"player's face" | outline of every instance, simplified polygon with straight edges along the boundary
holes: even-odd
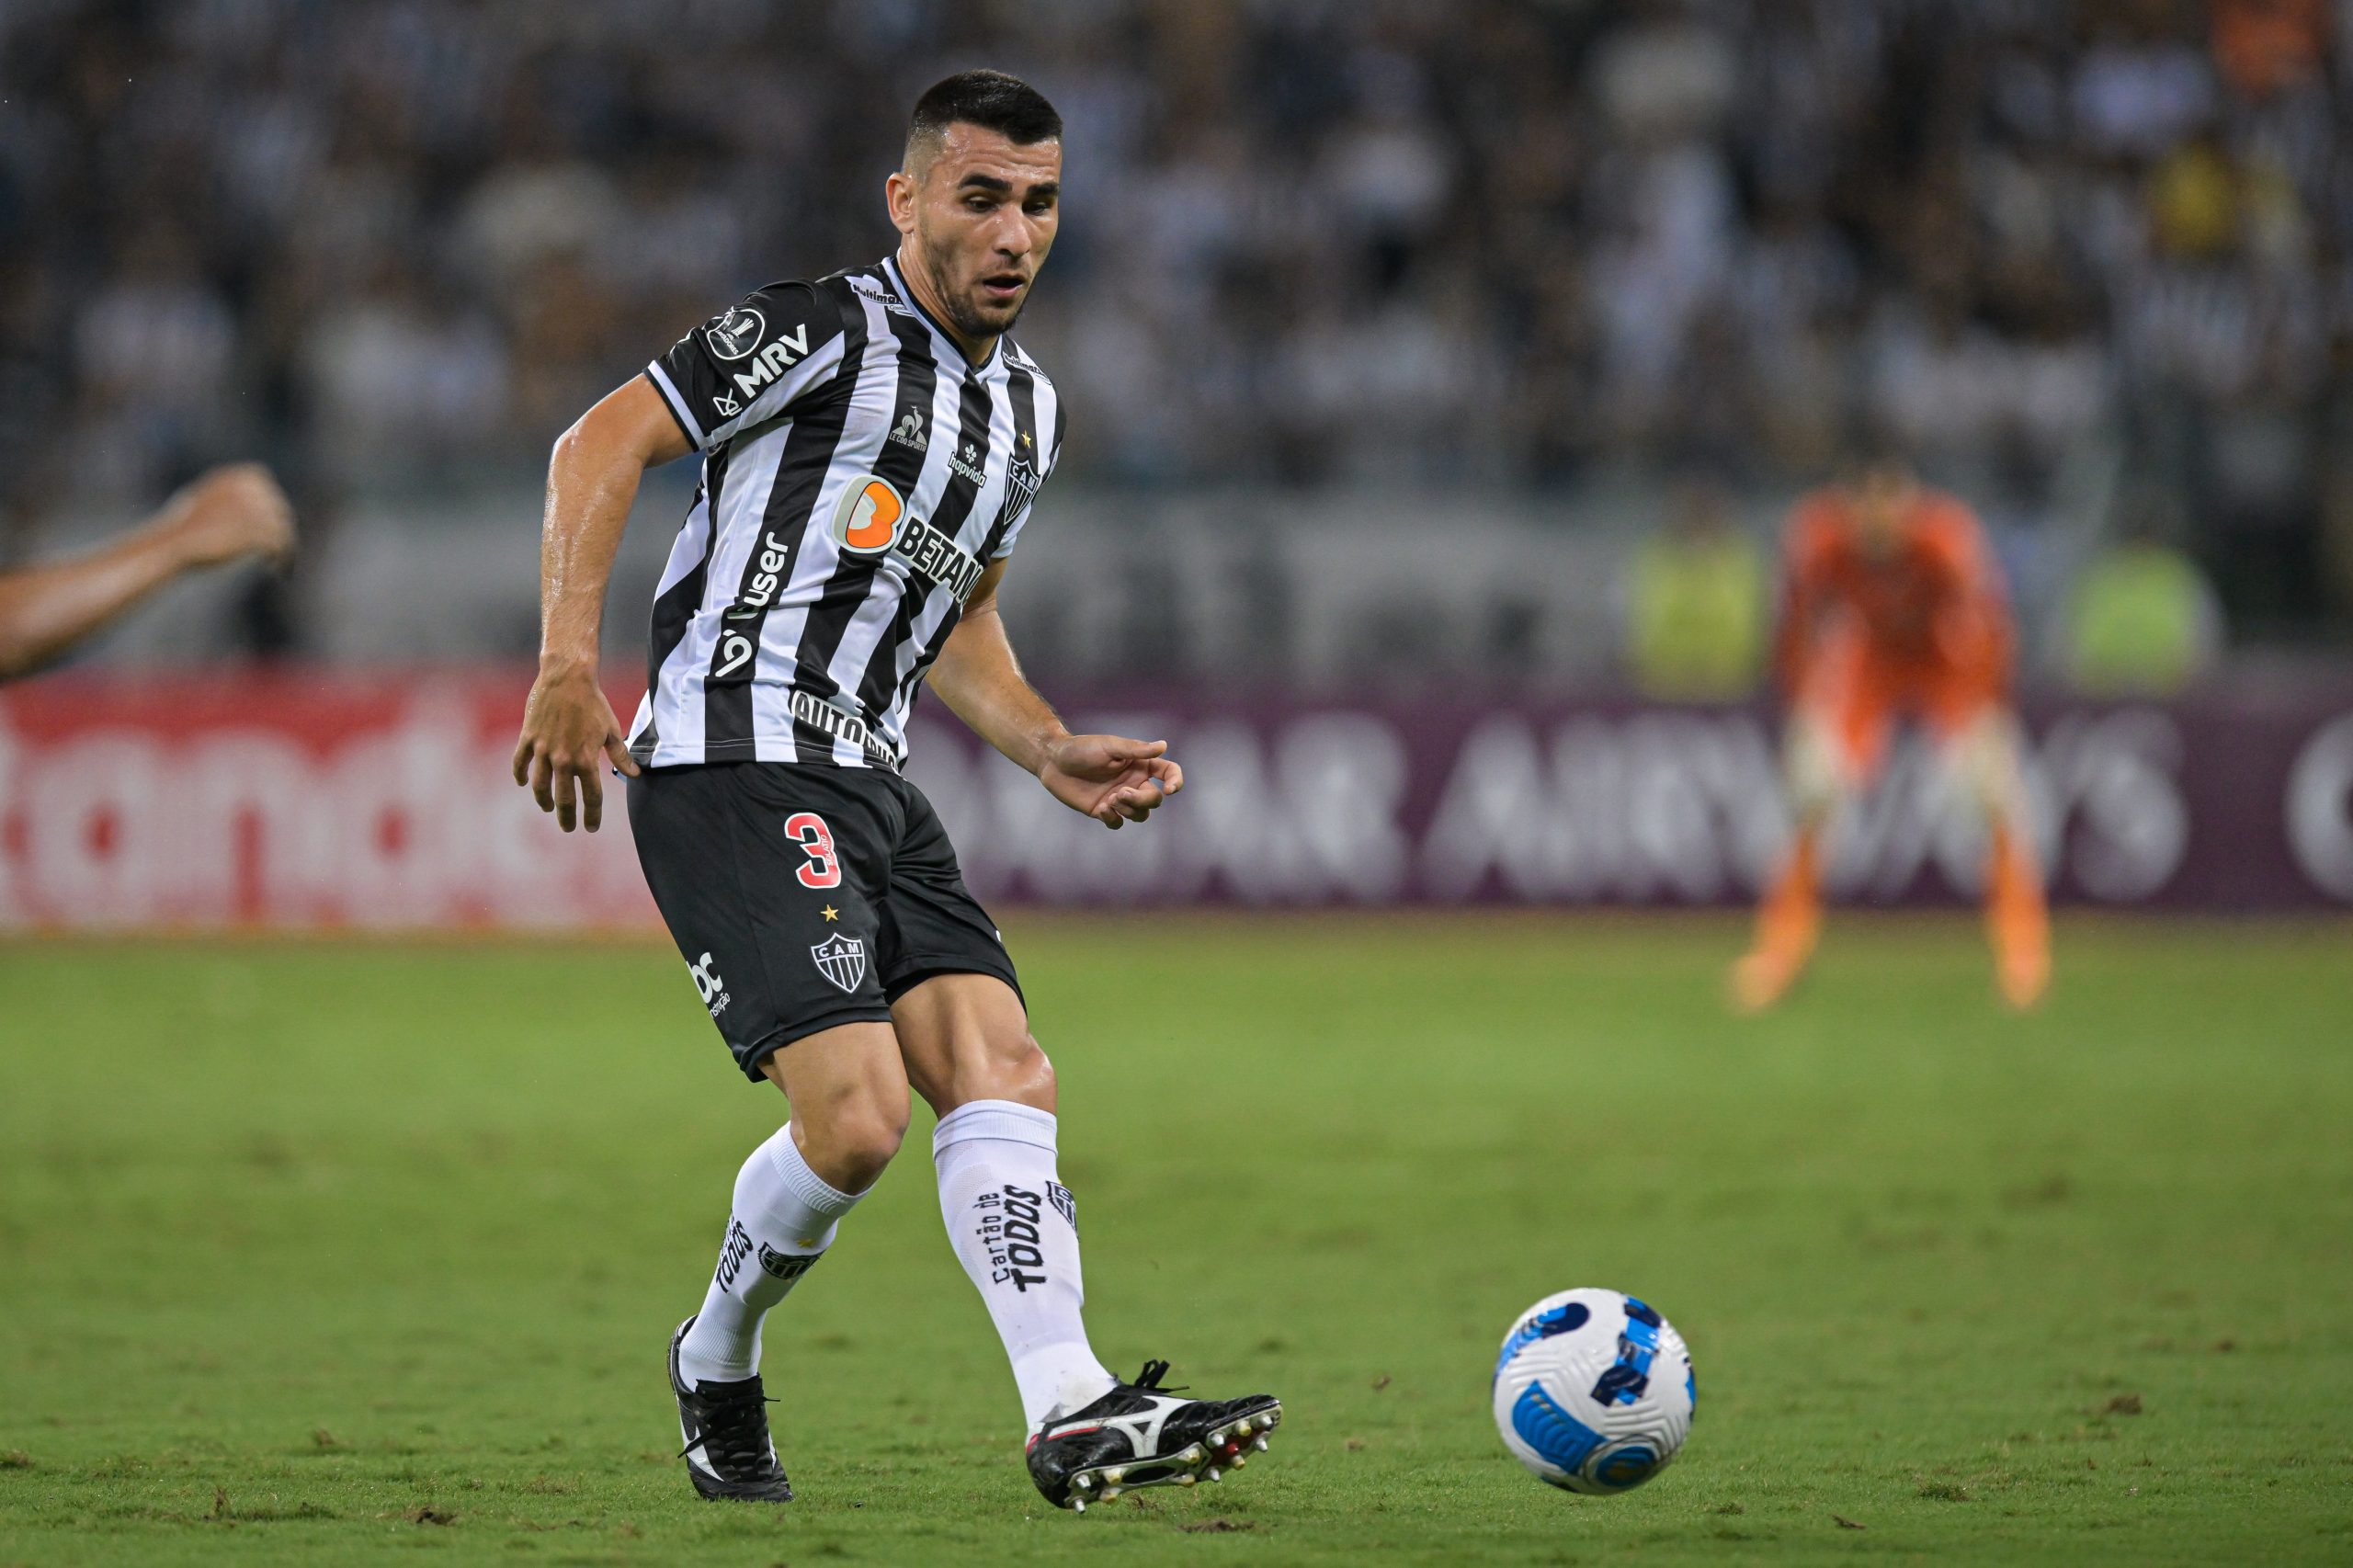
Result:
[[[960,122],[948,128],[939,149],[915,176],[893,175],[889,194],[894,222],[907,238],[935,303],[959,335],[974,341],[991,340],[1012,328],[1057,233],[1062,150],[1058,139],[1020,146],[996,131]]]

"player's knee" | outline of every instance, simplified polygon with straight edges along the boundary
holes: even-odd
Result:
[[[1056,1108],[1056,1080],[1051,1062],[1035,1038],[1025,1029],[989,1040],[974,1050],[958,1053],[951,1098],[959,1104],[983,1099],[1006,1100],[1051,1112]]]
[[[1825,773],[1791,778],[1790,786],[1789,803],[1793,826],[1803,832],[1820,831],[1835,812],[1840,793],[1834,778]]]
[[[2000,822],[2021,812],[2024,802],[2023,778],[2014,730],[1998,718],[1989,716],[1963,729],[1949,744],[1953,765],[1970,796],[1989,817]]]
[[[1801,721],[1790,733],[1784,757],[1784,778],[1792,812],[1802,827],[1817,826],[1836,806],[1840,786],[1840,770],[1836,741],[1816,723]]]
[[[1005,1070],[1015,1092],[1004,1096],[1050,1111],[1055,1108],[1057,1082],[1051,1062],[1034,1037],[1025,1031],[1008,1051]]]
[[[862,1192],[879,1177],[901,1147],[910,1118],[910,1104],[903,1087],[894,1095],[881,1091],[840,1096],[819,1107],[795,1107],[794,1120],[803,1156],[816,1172],[831,1185],[846,1192]]]
[[[803,1153],[810,1164],[829,1184],[846,1192],[858,1193],[874,1185],[904,1142],[906,1118],[860,1114],[835,1122],[810,1140],[812,1147]]]

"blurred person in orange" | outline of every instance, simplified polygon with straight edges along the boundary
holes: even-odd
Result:
[[[1962,501],[1921,484],[1901,459],[1874,456],[1845,484],[1809,494],[1795,507],[1788,532],[1776,663],[1790,710],[1783,758],[1795,822],[1794,845],[1760,905],[1755,945],[1731,971],[1732,1004],[1745,1013],[1774,1005],[1802,975],[1820,934],[1823,839],[1836,809],[1876,781],[1896,722],[1908,717],[1927,726],[1953,776],[1985,814],[1990,831],[1984,899],[2000,992],[2013,1007],[2031,1007],[2045,992],[2050,971],[2048,918],[2019,759],[2019,731],[2008,701],[2015,638],[2005,591],[1976,517]]]
[[[211,470],[174,494],[142,527],[78,558],[0,573],[0,681],[30,673],[92,633],[115,621],[166,584],[207,567],[256,558],[276,563],[290,554],[296,541],[290,504],[267,468],[246,462]]]

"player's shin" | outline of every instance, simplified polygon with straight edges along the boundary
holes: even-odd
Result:
[[[1961,774],[1973,785],[1990,828],[1984,880],[1986,924],[1996,961],[1997,983],[2005,998],[2014,1006],[2028,1007],[2039,1001],[2048,984],[2050,967],[2049,923],[2041,869],[2035,847],[2030,801],[2021,766],[2022,741],[2013,718],[1995,711],[1969,728],[1957,744]]]
[[[1992,829],[1986,877],[1986,917],[1996,957],[1999,983],[2006,1000],[2023,1008],[2039,1001],[2048,983],[2050,966],[2049,920],[2040,871],[2026,835],[2006,820],[1997,819]]]
[[[1801,974],[1811,956],[1820,929],[1820,824],[1809,821],[1799,825],[1790,856],[1759,905],[1754,946],[1734,968],[1732,977],[1733,1006],[1743,1011],[1758,1011],[1777,1002]]]
[[[1056,1174],[1056,1118],[1051,1113],[1006,1100],[968,1102],[940,1119],[934,1140],[942,1211],[951,1244],[985,1302],[1012,1363],[1028,1427],[1033,1430],[1054,1410],[1077,1410],[1109,1392],[1115,1381],[1089,1347],[1082,1318],[1084,1299],[1074,1199]]]
[[[754,1376],[758,1369],[762,1321],[833,1241],[836,1222],[862,1196],[843,1193],[821,1179],[801,1156],[788,1124],[751,1153],[735,1184],[733,1210],[717,1266],[702,1307],[679,1345],[679,1370],[691,1382],[735,1382]]]

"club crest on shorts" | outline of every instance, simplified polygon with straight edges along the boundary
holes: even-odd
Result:
[[[815,965],[827,980],[846,992],[856,992],[866,973],[866,954],[863,940],[837,932],[810,949]]]

